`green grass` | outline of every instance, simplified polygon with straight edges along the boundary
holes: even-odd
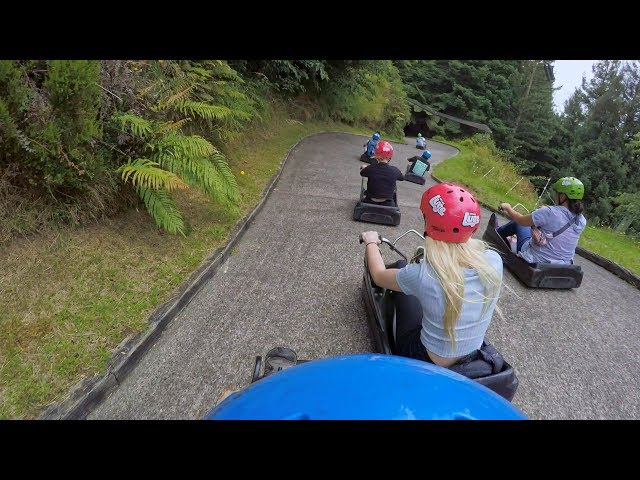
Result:
[[[472,140],[464,140],[460,142],[438,139],[459,149],[460,154],[435,166],[432,173],[440,179],[456,182],[467,186],[481,202],[497,207],[502,202],[508,202],[513,206],[521,202],[530,212],[535,207],[537,195],[532,184],[526,179],[521,180],[513,190],[507,192],[522,177],[513,164],[498,155],[487,146],[475,144]],[[587,226],[579,241],[580,246],[613,261],[637,274],[640,274],[640,240],[620,234],[607,228]],[[518,209],[521,213],[525,213],[523,209]]]
[[[290,147],[308,134],[321,131],[340,131],[370,135],[370,130],[329,122],[291,120],[283,108],[276,108],[261,126],[252,126],[246,136],[237,138],[222,148],[237,179],[241,193],[240,212],[232,215],[195,190],[180,191],[175,197],[191,232],[187,237],[170,235],[159,230],[144,209],[133,210],[96,225],[47,233],[14,240],[0,249],[0,397],[0,419],[36,418],[45,405],[62,398],[83,377],[104,373],[111,352],[126,337],[146,329],[148,317],[154,308],[171,297],[179,286],[213,250],[224,243],[236,222],[253,208]]]
[[[587,250],[591,251],[613,261],[637,274],[640,274],[640,239],[631,237],[620,233],[608,228],[587,226],[580,238],[579,245]]]
[[[470,140],[464,140],[460,142],[449,141],[445,142],[459,149],[460,153],[454,157],[436,165],[433,170],[433,174],[440,179],[453,181],[466,186],[475,194],[480,201],[497,208],[501,202],[507,202],[513,205],[520,203],[530,210],[534,207],[537,200],[537,194],[532,184],[518,172],[514,165],[507,160],[496,155],[489,146],[475,144]]]

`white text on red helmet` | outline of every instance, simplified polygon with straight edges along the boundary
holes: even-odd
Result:
[[[436,195],[429,200],[429,204],[431,205],[434,212],[439,214],[440,216],[444,216],[446,209],[444,205],[444,203],[440,195]]]
[[[480,222],[480,218],[477,214],[470,212],[465,212],[464,217],[462,221],[462,226],[472,227],[476,225]]]

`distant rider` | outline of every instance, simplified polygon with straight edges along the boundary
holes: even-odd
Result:
[[[378,163],[361,167],[360,176],[368,178],[364,202],[385,206],[396,206],[396,181],[400,181],[404,180],[404,176],[398,168],[389,164],[393,154],[393,146],[388,142],[384,141],[380,141],[376,148],[375,153]]]
[[[370,159],[374,157],[375,157],[375,150],[378,144],[378,142],[380,138],[380,134],[376,132],[376,133],[373,134],[371,139],[364,145],[366,148],[366,154]]]

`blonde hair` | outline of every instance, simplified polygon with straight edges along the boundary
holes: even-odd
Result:
[[[455,348],[455,340],[454,329],[460,315],[464,301],[471,301],[464,298],[465,281],[464,268],[472,268],[476,270],[484,287],[482,316],[486,313],[488,307],[498,297],[501,284],[501,277],[485,256],[485,251],[489,248],[484,241],[472,238],[463,243],[452,243],[435,240],[427,236],[425,240],[425,252],[426,260],[432,267],[445,295],[445,309],[443,319],[444,329],[450,337],[452,348]]]

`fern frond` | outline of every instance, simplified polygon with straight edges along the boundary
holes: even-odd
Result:
[[[226,61],[220,60],[214,60],[210,61],[204,62],[205,67],[212,70],[213,75],[217,77],[221,77],[230,80],[235,80],[240,82],[244,81],[242,79],[234,69],[230,67]]]
[[[138,98],[140,98],[147,95],[150,91],[154,89],[161,83],[160,80],[157,80],[152,83],[146,87],[142,88],[137,94]]]
[[[234,100],[239,100],[248,101],[248,100],[247,96],[243,93],[237,90],[231,89],[225,89],[225,94],[229,97]]]
[[[154,154],[152,158],[161,165],[161,167],[174,173],[191,185],[199,187],[214,200],[223,204],[228,205],[236,203],[239,198],[239,192],[236,180],[223,155],[204,138],[197,136],[182,136],[178,134],[171,134],[166,136],[154,146]]]
[[[173,132],[164,136],[149,147],[156,153],[155,160],[162,164],[162,160],[168,156],[175,158],[181,158],[192,157],[190,158],[208,157],[219,152],[212,144],[202,137],[197,135],[185,136],[178,132]]]
[[[224,180],[221,185],[224,196],[232,203],[236,204],[239,200],[239,188],[236,179],[231,170],[225,158],[220,154],[209,157],[209,160],[218,173],[220,177]]]
[[[187,184],[174,173],[157,167],[158,163],[144,158],[140,158],[133,161],[130,159],[126,164],[121,166],[118,170],[125,184],[130,178],[133,185],[138,188],[142,187],[147,189],[172,191],[176,189],[182,189],[187,188]]]
[[[157,108],[159,110],[163,110],[167,108],[173,104],[177,102],[184,102],[184,100],[197,86],[192,84],[185,87],[170,96],[164,100],[158,103]]]
[[[174,122],[166,122],[162,123],[156,131],[156,134],[165,134],[170,132],[174,132],[181,129],[187,122],[191,121],[191,118],[188,117]]]
[[[172,161],[171,166],[176,169],[176,173],[188,183],[193,186],[199,188],[213,200],[226,206],[231,206],[237,203],[239,196],[239,192],[236,180],[221,154],[210,158],[198,158],[184,159],[181,161]]]
[[[153,131],[152,123],[146,119],[130,113],[117,113],[112,116],[120,126],[123,131],[131,134],[135,137],[144,138],[145,136]]]
[[[222,120],[234,114],[234,113],[230,108],[218,105],[212,105],[208,103],[189,100],[182,100],[176,103],[177,110],[186,115],[198,116],[199,117],[208,120]]]
[[[192,65],[189,69],[189,73],[194,73],[206,79],[208,79],[212,77],[213,73],[205,68],[193,66]]]
[[[136,189],[138,194],[143,201],[147,210],[159,227],[172,234],[181,233],[184,237],[184,223],[181,215],[170,193],[164,190],[155,190],[141,186]]]

